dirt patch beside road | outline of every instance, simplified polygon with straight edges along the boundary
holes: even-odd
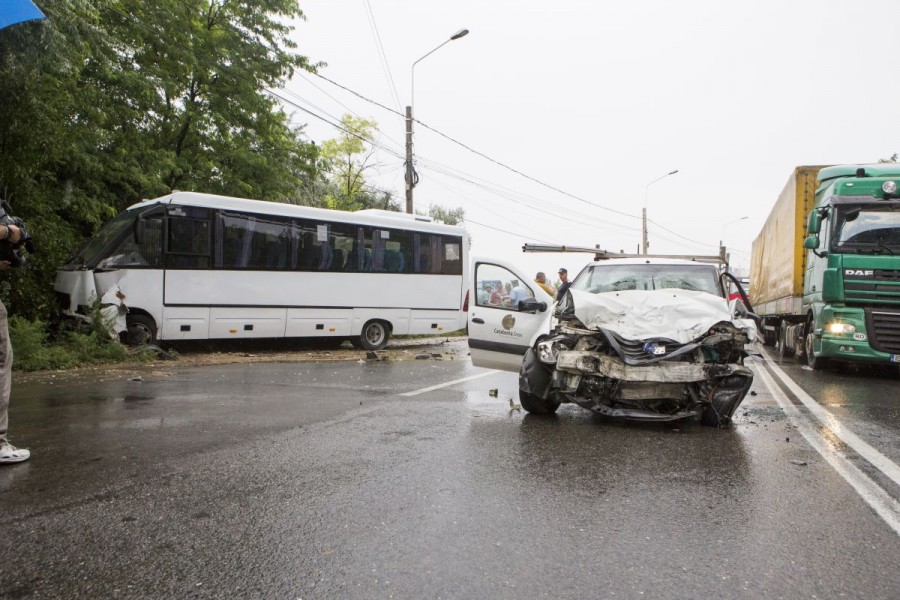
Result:
[[[189,367],[226,364],[243,364],[261,362],[385,361],[426,360],[453,360],[468,359],[468,337],[435,337],[391,340],[385,349],[374,352],[356,349],[346,342],[339,347],[326,349],[307,341],[283,340],[205,341],[201,343],[183,343],[165,346],[175,358],[171,360],[161,358],[144,363],[131,362],[66,370],[14,373],[14,382],[55,384],[68,381],[92,379],[102,381],[126,378],[130,379],[146,376],[165,376],[178,369]]]

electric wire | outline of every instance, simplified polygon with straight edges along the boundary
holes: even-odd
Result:
[[[593,202],[544,182],[487,155],[417,119],[412,119],[416,123],[468,151],[518,175],[565,196],[601,209],[630,218],[641,219],[641,217],[610,208],[599,203]],[[354,95],[363,100],[401,117],[405,117],[405,115],[365,96],[315,71],[310,71],[316,76]],[[648,219],[647,223],[652,223],[661,229],[686,241],[699,246],[712,246],[712,244],[707,244],[682,235],[654,221]],[[244,35],[231,22],[226,20],[224,24],[240,34]],[[181,1],[189,6],[185,0]],[[374,13],[372,17],[374,26]],[[371,10],[367,0],[367,6]]]
[[[367,15],[372,28],[376,44],[384,72],[388,81],[391,92],[399,110],[401,105],[395,84],[392,75],[380,35],[372,8],[369,0],[364,0],[367,11]]]
[[[414,118],[416,123],[474,154],[540,185],[563,195],[603,210],[631,218],[642,218],[582,198],[539,180],[499,161]],[[405,161],[406,157],[395,150],[366,137],[358,134],[337,123],[314,112],[285,97],[267,86],[260,85],[261,89],[273,97],[343,132]],[[312,70],[312,74],[354,95],[387,111],[400,116],[404,115]],[[111,5],[109,9],[155,35],[160,35],[157,31]],[[714,246],[683,236],[649,219],[648,222],[694,245],[706,247]],[[253,79],[239,74],[232,65],[208,62],[258,86],[259,84]],[[290,90],[282,88],[283,93],[290,95],[324,113],[333,120],[337,118]],[[508,195],[501,194],[473,181],[457,175],[444,174],[454,176],[473,185],[479,185],[486,191],[513,201]],[[232,23],[227,20],[224,24],[240,35],[245,35]],[[198,55],[197,50],[176,42],[181,48],[194,55]],[[611,223],[605,225],[627,229],[629,227]],[[183,0],[183,4],[192,9],[197,9]],[[536,208],[530,207],[534,210],[542,210]]]
[[[536,232],[530,228],[506,215],[497,212],[490,208],[483,202],[479,204],[479,208],[488,212],[515,225],[519,228],[526,230],[530,230],[532,234]],[[467,197],[450,186],[435,180],[435,184],[467,202],[469,199],[479,200],[476,198]],[[538,236],[530,235],[526,235],[523,233],[517,233],[516,235],[550,244],[557,243],[540,239]]]

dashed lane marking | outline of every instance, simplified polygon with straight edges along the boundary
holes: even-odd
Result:
[[[424,393],[447,387],[461,383],[477,379],[498,373],[500,371],[494,370],[490,370],[476,375],[447,382],[413,391],[400,394],[402,396],[415,396]]]

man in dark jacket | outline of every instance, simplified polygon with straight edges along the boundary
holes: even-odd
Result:
[[[561,283],[558,289],[557,294],[556,300],[560,302],[565,295],[571,285],[571,281],[568,280],[567,268],[560,268],[558,272]]]

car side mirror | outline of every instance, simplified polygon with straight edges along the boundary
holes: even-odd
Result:
[[[547,306],[546,302],[538,301],[534,298],[529,297],[523,300],[519,301],[517,309],[520,312],[534,313],[539,312],[544,312],[547,310]]]

